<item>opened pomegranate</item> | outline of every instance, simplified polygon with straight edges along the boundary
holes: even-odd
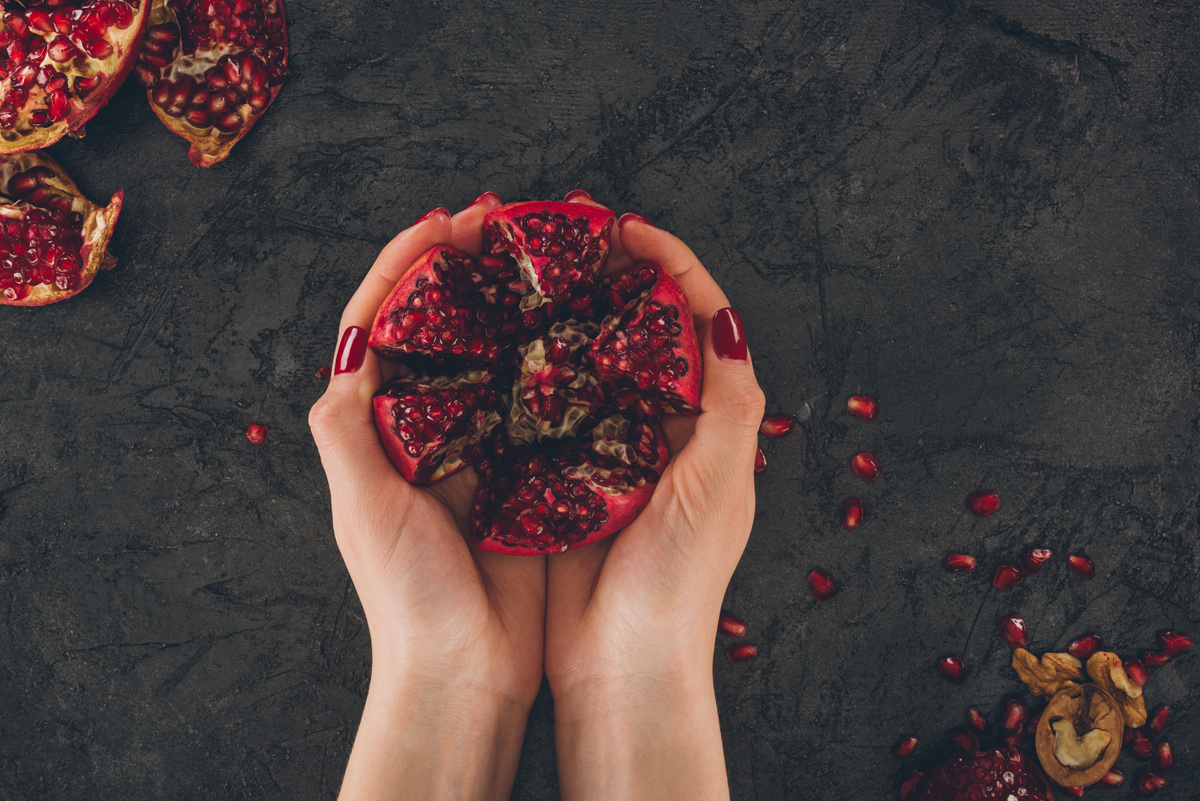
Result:
[[[116,260],[105,250],[121,208],[123,192],[117,191],[107,207],[96,206],[86,199],[60,165],[42,153],[21,153],[0,156],[0,304],[38,306],[66,299],[86,288],[100,270],[113,268]]]
[[[288,46],[287,29],[282,0],[152,0],[149,24],[135,71],[136,80],[147,90],[151,108],[168,129],[190,141],[189,160],[198,167],[209,167],[227,158],[234,145],[244,137],[278,95],[287,73]]]
[[[906,782],[901,791],[901,801],[1011,801],[1016,798],[1025,801],[1051,801],[1055,798],[1048,781],[1034,761],[1014,746],[953,755],[941,764],[919,776],[917,782],[911,785]]]
[[[369,341],[379,355],[402,362],[409,372],[382,388],[374,400],[377,430],[395,466],[412,484],[430,485],[472,465],[480,479],[472,505],[470,531],[480,548],[508,554],[554,553],[602,539],[630,523],[649,500],[668,460],[666,438],[658,423],[663,414],[698,414],[701,378],[700,352],[689,305],[676,281],[658,264],[645,262],[598,280],[607,257],[614,214],[578,203],[513,203],[489,213],[484,220],[484,256],[478,259],[444,244],[427,251],[402,277],[377,314]]]
[[[45,0],[41,3],[5,2],[4,24],[0,35],[0,153],[22,152],[47,147],[70,132],[81,136],[84,124],[104,106],[131,70],[147,25],[149,0]]]

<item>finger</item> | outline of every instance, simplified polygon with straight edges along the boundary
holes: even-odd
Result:
[[[503,205],[503,201],[496,193],[488,191],[483,193],[464,209],[451,218],[452,230],[450,241],[451,245],[468,253],[477,259],[483,252],[483,217],[489,212]]]
[[[626,268],[633,263],[623,247],[618,226],[614,225],[610,238],[609,253],[601,274],[608,275]],[[578,203],[608,210],[608,207],[594,200],[591,195],[584,190],[578,189],[567,194],[563,202]]]
[[[678,281],[687,297],[697,323],[709,320],[717,311],[730,305],[727,297],[688,246],[671,234],[655,227],[652,223],[637,215],[627,214],[622,216],[618,222],[621,240],[630,258],[635,261],[651,260],[659,263]]]

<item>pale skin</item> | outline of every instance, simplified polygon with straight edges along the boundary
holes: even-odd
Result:
[[[614,537],[553,557],[497,555],[471,547],[467,533],[469,505],[478,478],[469,468],[430,488],[413,488],[394,470],[376,435],[370,398],[395,371],[368,349],[360,369],[335,376],[310,413],[310,423],[330,484],[335,536],[367,616],[374,657],[367,701],[341,790],[341,799],[505,799],[511,791],[529,710],[545,674],[553,695],[560,790],[563,799],[726,799],[728,790],[712,677],[713,643],[723,595],[748,539],[754,512],[754,458],[764,401],[750,362],[719,358],[713,348],[712,319],[729,301],[696,257],[679,239],[632,216],[615,227],[607,272],[651,258],[671,272],[689,297],[703,353],[702,415],[663,421],[672,456],[650,503],[635,521]],[[343,312],[340,335],[351,325],[369,329],[379,306],[408,267],[434,244],[447,243],[477,255],[482,247],[482,215],[501,204],[498,197],[487,195],[455,216],[436,212],[400,234],[385,247]]]

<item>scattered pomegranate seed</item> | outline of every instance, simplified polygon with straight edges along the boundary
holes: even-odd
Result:
[[[1135,730],[1126,725],[1123,729],[1123,737],[1122,748],[1125,748],[1129,746],[1133,740]]]
[[[1149,797],[1161,789],[1166,786],[1166,780],[1150,771],[1142,770],[1135,777],[1135,787],[1139,795],[1143,797]]]
[[[1025,733],[1031,735],[1036,734],[1036,730],[1042,715],[1044,712],[1044,708],[1035,715],[1031,713],[1025,727]]]
[[[791,415],[780,415],[771,417],[764,419],[760,426],[760,431],[763,435],[773,439],[783,437],[791,432],[796,422],[795,418]]]
[[[1023,570],[1028,574],[1036,574],[1052,556],[1053,552],[1051,550],[1042,548],[1030,548],[1023,554],[1021,565]]]
[[[1067,646],[1067,650],[1069,654],[1084,662],[1094,653],[1099,650],[1102,645],[1102,638],[1097,634],[1093,632],[1084,635],[1071,641]]]
[[[825,601],[835,596],[838,592],[840,588],[836,580],[830,575],[819,568],[815,568],[809,574],[808,579],[812,593],[815,599],[819,601]]]
[[[851,396],[847,402],[847,408],[851,413],[868,422],[872,421],[876,418],[878,411],[878,403],[874,397],[867,395],[865,396]]]
[[[849,498],[841,505],[840,514],[840,518],[842,527],[847,530],[853,530],[860,526],[865,520],[866,512],[866,506],[860,499],[854,498]]]
[[[964,753],[973,753],[979,749],[979,739],[975,732],[964,726],[956,726],[948,732],[948,736],[952,744],[960,751]]]
[[[1080,798],[1084,797],[1084,788],[1080,787],[1059,787],[1065,795],[1072,797]]]
[[[1140,687],[1144,686],[1149,677],[1147,670],[1139,659],[1134,658],[1125,661],[1123,664],[1124,669],[1130,680]]]
[[[322,366],[316,370],[315,375],[316,378],[322,380],[329,380],[331,376],[330,371],[328,367]]]
[[[757,646],[746,643],[736,643],[727,647],[726,654],[727,658],[730,662],[735,664],[747,662],[757,658],[758,654],[758,650]]]
[[[269,427],[251,423],[253,424],[249,424],[245,432],[245,437],[252,443],[256,445],[263,445],[268,432]]]
[[[1022,579],[1024,575],[1020,567],[1011,562],[1002,562],[997,565],[993,576],[992,583],[997,590],[1006,591],[1013,588]]]
[[[1157,744],[1154,750],[1153,757],[1153,763],[1154,769],[1160,773],[1165,773],[1170,771],[1174,765],[1173,753],[1169,742],[1164,741]]]
[[[900,797],[901,801],[913,801],[915,798],[916,789],[924,775],[923,772],[914,770],[911,777],[902,783],[900,790]]]
[[[904,760],[910,757],[914,751],[918,743],[918,738],[914,736],[910,735],[902,738],[895,743],[892,750],[893,755],[899,759]]]
[[[854,474],[868,483],[874,482],[881,473],[881,466],[877,459],[871,454],[866,452],[860,452],[851,459],[851,466]]]
[[[1003,734],[1002,741],[1006,746],[1014,748],[1021,748],[1027,735],[1023,732],[1011,733]]]
[[[954,573],[969,572],[974,570],[977,564],[976,558],[970,555],[957,553],[952,553],[947,555],[944,564],[945,571],[949,573]]]
[[[987,517],[996,512],[1000,507],[1000,499],[997,493],[989,491],[978,491],[967,496],[966,503],[968,509],[975,515],[982,518]]]
[[[1101,786],[1112,788],[1123,786],[1125,779],[1124,774],[1114,768],[1105,774],[1098,782]]]
[[[1131,754],[1135,757],[1142,760],[1150,760],[1153,746],[1148,736],[1140,729],[1140,728],[1134,730],[1132,739],[1130,745]]]
[[[719,620],[719,631],[726,635],[738,638],[744,637],[748,632],[748,627],[746,623],[732,613],[722,609]]]
[[[1030,639],[1024,619],[1014,613],[997,618],[997,627],[1002,638],[1009,647],[1013,648],[1024,647],[1030,645]]]
[[[1193,639],[1174,630],[1168,630],[1166,631],[1160,631],[1157,636],[1162,647],[1169,655],[1174,656],[1184,652],[1191,648],[1194,643]]]
[[[976,732],[983,733],[989,728],[989,723],[977,707],[972,706],[967,709],[967,717],[968,723]]]
[[[1159,651],[1143,650],[1140,654],[1140,661],[1148,668],[1157,668],[1165,666],[1171,659],[1171,655],[1164,651]]]
[[[1025,725],[1029,715],[1029,707],[1021,700],[1017,698],[1010,698],[1005,702],[1000,723],[1002,730],[1008,733],[1024,733]]]
[[[1078,575],[1085,580],[1091,580],[1095,574],[1095,570],[1094,563],[1082,551],[1068,556],[1068,565],[1071,571]]]
[[[755,475],[760,475],[766,472],[767,466],[767,460],[764,453],[760,447],[756,453],[755,459],[754,472]]]
[[[945,678],[955,684],[961,684],[965,681],[967,670],[965,663],[959,656],[946,656],[937,661],[936,666],[939,673]]]
[[[1166,705],[1159,705],[1149,717],[1149,728],[1157,735],[1161,735],[1165,729],[1167,719],[1170,711],[1170,707]]]

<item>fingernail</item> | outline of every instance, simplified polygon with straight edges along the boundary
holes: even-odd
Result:
[[[593,201],[594,199],[590,193],[582,189],[576,189],[569,192],[564,198],[564,202],[571,202],[577,200]]]
[[[449,210],[443,207],[438,207],[431,210],[420,217],[411,226],[415,226],[425,221],[438,214],[444,214],[449,218],[450,214]]]
[[[497,203],[503,204],[500,197],[497,193],[490,191],[486,191],[473,200],[468,207],[472,207],[484,202],[493,200]]]
[[[620,217],[618,223],[621,226],[625,225],[627,222],[634,221],[644,224],[651,227],[657,227],[650,220],[639,214],[631,212],[627,212]]]
[[[712,341],[715,352],[721,360],[743,363],[747,362],[748,356],[744,325],[737,310],[731,307],[727,307],[717,311],[713,317]]]
[[[334,376],[358,371],[364,361],[368,338],[366,330],[357,326],[351,326],[346,329],[342,336],[335,360]]]

